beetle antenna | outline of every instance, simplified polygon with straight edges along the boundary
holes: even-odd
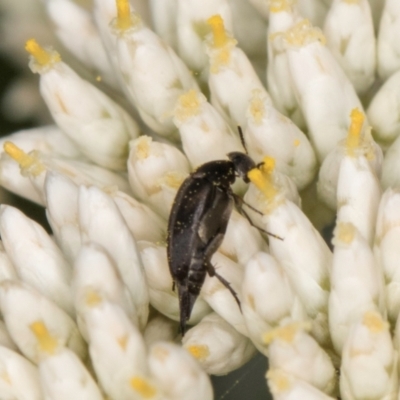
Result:
[[[245,153],[248,154],[248,152],[244,138],[243,132],[241,127],[239,124],[237,127],[239,134],[241,142],[245,150]]]

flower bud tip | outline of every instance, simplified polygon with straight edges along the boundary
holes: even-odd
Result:
[[[39,45],[35,39],[29,39],[25,45],[25,49],[28,53],[32,55],[38,65],[43,66],[47,66],[61,61],[61,57],[58,53],[54,51],[50,51],[46,50]]]
[[[135,376],[135,377],[131,378],[130,381],[130,386],[137,392],[145,399],[150,399],[156,395],[156,390],[145,378]]]
[[[209,349],[207,345],[190,345],[192,346],[188,346],[187,349],[191,354],[193,357],[199,360],[206,360],[210,353]]]
[[[29,169],[29,173],[35,176],[37,176],[45,170],[45,168],[41,162],[36,158],[26,153],[21,149],[13,143],[9,141],[6,141],[3,146],[5,152],[18,163],[21,169]]]
[[[212,30],[213,36],[213,43],[214,47],[222,47],[226,44],[228,39],[226,33],[224,25],[224,21],[220,15],[214,15],[207,20],[207,22],[210,26]]]
[[[365,116],[358,108],[354,108],[351,112],[350,116],[351,120],[347,138],[346,143],[347,155],[354,156],[356,150],[360,144],[362,127],[364,122]]]
[[[41,321],[34,321],[30,326],[31,330],[37,339],[39,344],[39,347],[41,351],[50,355],[54,353],[58,345],[56,338],[52,336],[47,329],[46,325]]]

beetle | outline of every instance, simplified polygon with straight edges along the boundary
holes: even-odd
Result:
[[[249,184],[248,172],[254,168],[260,167],[247,154],[240,152],[232,152],[227,155],[229,160],[219,160],[207,162],[199,167],[185,179],[178,191],[173,203],[168,223],[167,252],[169,267],[173,280],[173,291],[177,285],[180,310],[180,330],[183,336],[195,302],[200,292],[207,273],[212,277],[216,277],[231,293],[240,307],[240,303],[236,293],[225,279],[217,273],[211,262],[212,255],[217,251],[223,240],[234,204],[246,217],[253,226],[254,225],[242,207],[244,203],[256,212],[261,213],[249,205],[233,192],[231,188],[237,177],[241,177],[245,182]]]

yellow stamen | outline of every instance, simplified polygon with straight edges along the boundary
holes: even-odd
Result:
[[[130,379],[130,386],[144,398],[149,399],[153,397],[157,394],[155,387],[150,384],[146,379],[139,377],[136,376]]]
[[[387,322],[383,320],[380,314],[376,312],[370,311],[371,312],[366,312],[363,317],[363,324],[373,333],[379,333],[385,331],[383,330],[388,330],[389,327]]]
[[[36,337],[39,343],[39,349],[43,352],[49,354],[54,354],[58,346],[58,342],[56,338],[49,333],[45,324],[41,321],[36,321],[30,325],[30,329]]]
[[[210,354],[210,353],[209,349],[207,345],[192,345],[187,347],[187,350],[191,353],[193,357],[199,360],[203,360],[207,359]]]
[[[37,64],[41,66],[45,66],[53,64],[61,61],[61,57],[57,52],[53,51],[48,51],[43,48],[37,43],[35,39],[29,39],[25,45],[25,50],[33,56]]]
[[[351,121],[346,142],[346,146],[347,154],[351,156],[355,156],[355,152],[360,146],[362,129],[365,117],[363,113],[357,108],[352,110],[350,115]]]
[[[152,144],[152,138],[148,136],[141,136],[141,137],[137,139],[135,143],[136,151],[136,155],[139,160],[143,160],[148,158],[149,157],[151,142]]]
[[[222,47],[227,43],[228,39],[224,26],[224,22],[221,16],[219,15],[214,15],[207,20],[207,22],[210,26],[212,30],[213,36],[213,43],[214,47],[219,48],[217,47]]]
[[[3,146],[5,152],[19,164],[20,168],[26,172],[28,172],[34,176],[37,176],[45,170],[44,165],[40,161],[40,160],[26,153],[12,142],[6,141]]]
[[[167,185],[168,187],[178,189],[182,184],[187,175],[180,173],[182,172],[174,171],[170,171],[166,173],[165,173],[157,183],[161,186],[162,185]]]
[[[117,27],[122,30],[126,30],[130,28],[132,26],[131,15],[129,0],[116,0],[117,10]]]
[[[291,343],[294,339],[297,333],[301,331],[309,331],[311,328],[311,324],[308,322],[297,322],[295,323],[289,324],[285,326],[274,329],[264,334],[263,339],[264,343],[268,345],[275,339],[279,339],[286,342]]]

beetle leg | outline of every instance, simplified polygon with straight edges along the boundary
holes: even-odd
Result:
[[[240,197],[233,193],[232,192],[232,196],[235,202],[235,204],[239,212],[249,221],[250,225],[254,227],[260,231],[268,235],[280,240],[283,240],[283,238],[261,228],[254,224],[247,212],[243,209],[243,205],[245,205],[251,209],[252,210],[261,215],[263,215],[264,214],[246,202]]]
[[[229,282],[220,275],[217,273],[215,268],[210,262],[206,262],[205,266],[206,266],[208,274],[211,276],[209,277],[214,277],[214,276],[228,289],[236,301],[239,307],[240,311],[242,311],[240,301],[238,297],[236,292],[234,291]]]

